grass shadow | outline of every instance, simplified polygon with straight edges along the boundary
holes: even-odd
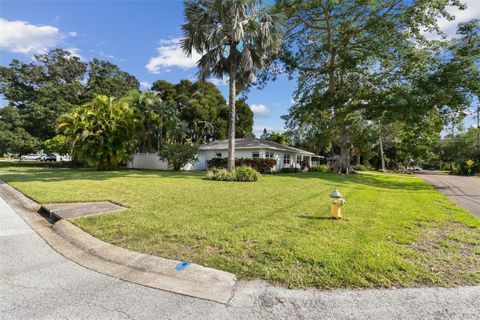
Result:
[[[302,215],[298,215],[298,217],[302,219],[313,220],[328,220],[335,221],[335,219],[334,219],[329,216],[316,216]]]

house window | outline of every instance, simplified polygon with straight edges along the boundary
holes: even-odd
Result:
[[[252,153],[252,158],[259,158],[260,156],[259,152],[257,151]]]
[[[273,159],[274,157],[274,153],[269,151],[266,151],[265,154],[265,158],[268,158]]]
[[[301,156],[297,156],[296,158],[296,162],[297,164],[301,164]]]
[[[290,155],[288,154],[284,154],[283,160],[283,164],[290,164]]]
[[[216,153],[216,158],[222,158],[222,153]]]

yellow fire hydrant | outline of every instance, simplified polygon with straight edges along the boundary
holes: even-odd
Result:
[[[342,196],[339,191],[336,189],[329,195],[332,199],[331,204],[331,218],[334,219],[341,219],[342,217],[341,211],[341,207],[346,205],[346,201],[342,198]]]

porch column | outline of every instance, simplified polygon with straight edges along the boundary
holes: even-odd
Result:
[[[312,163],[311,159],[312,161],[312,156],[309,156],[308,160],[309,158],[308,163],[309,167],[313,166],[312,165]]]

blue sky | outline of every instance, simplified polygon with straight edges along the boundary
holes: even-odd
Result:
[[[8,1],[0,0],[0,64],[5,66],[14,58],[29,62],[33,53],[47,50],[53,47],[62,47],[88,61],[94,57],[110,61],[118,65],[124,70],[136,76],[145,88],[155,81],[161,79],[175,83],[182,79],[194,80],[196,76],[195,57],[189,59],[183,56],[178,46],[178,40],[182,35],[180,26],[183,21],[182,9],[183,5],[181,0],[163,1]],[[290,81],[285,77],[267,85],[264,90],[252,90],[248,95],[248,102],[255,114],[254,132],[258,135],[265,128],[270,131],[282,131],[284,124],[280,116],[287,113],[292,100],[292,94],[295,87],[295,81]],[[453,35],[457,23],[480,16],[480,0],[466,0],[469,9],[457,13],[457,22],[440,21],[440,25],[447,34]],[[226,97],[228,88],[224,82],[216,81],[218,87]],[[466,124],[470,125],[474,122],[472,117]],[[0,101],[0,105],[5,105],[6,101]]]

